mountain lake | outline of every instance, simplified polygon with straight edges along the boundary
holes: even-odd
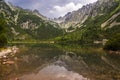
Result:
[[[86,45],[82,46],[78,45],[66,45],[48,44],[11,44],[8,46],[15,46],[19,49],[18,50],[15,55],[10,55],[7,57],[1,60],[0,69],[1,67],[0,76],[1,80],[120,80],[120,54],[111,54],[106,51],[105,52],[102,48],[102,46],[94,45]],[[5,63],[3,65],[3,62],[7,62]]]

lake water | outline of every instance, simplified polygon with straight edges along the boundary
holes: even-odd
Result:
[[[116,54],[109,54],[102,50],[102,48],[98,46],[94,46],[90,47],[86,46],[72,45],[67,46],[59,45],[38,44],[36,44],[38,45],[32,44],[21,44],[17,45],[14,46],[16,46],[20,49],[19,50],[14,57],[10,58],[10,60],[14,61],[14,64],[8,65],[9,64],[3,65],[6,70],[0,72],[0,74],[4,74],[7,72],[9,73],[4,76],[3,80],[6,78],[8,80],[120,80],[120,55]]]

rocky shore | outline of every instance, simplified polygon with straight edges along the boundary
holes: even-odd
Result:
[[[10,58],[15,56],[15,54],[20,50],[15,46],[11,46],[13,47],[8,47],[4,49],[1,49],[0,52],[0,64],[13,64],[14,62],[10,60]]]

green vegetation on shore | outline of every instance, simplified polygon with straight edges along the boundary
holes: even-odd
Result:
[[[7,43],[6,31],[5,26],[6,28],[6,24],[5,22],[1,17],[0,19],[0,47],[4,47]]]
[[[120,33],[115,35],[110,39],[109,40],[104,47],[105,50],[111,50],[116,51],[120,50]]]

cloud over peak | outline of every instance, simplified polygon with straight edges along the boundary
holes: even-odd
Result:
[[[71,12],[75,10],[77,10],[82,7],[82,4],[80,3],[76,4],[72,2],[71,2],[63,6],[61,6],[55,5],[51,11],[50,9],[49,13],[52,15],[54,15],[54,17],[64,16],[67,12]]]
[[[84,5],[95,2],[96,1],[98,0],[4,0],[7,2],[11,2],[13,5],[21,7],[25,9],[29,9],[33,10],[36,9],[43,15],[47,17],[52,18],[56,17],[63,16],[68,12],[70,12],[76,10],[77,10],[83,6],[81,5]]]

